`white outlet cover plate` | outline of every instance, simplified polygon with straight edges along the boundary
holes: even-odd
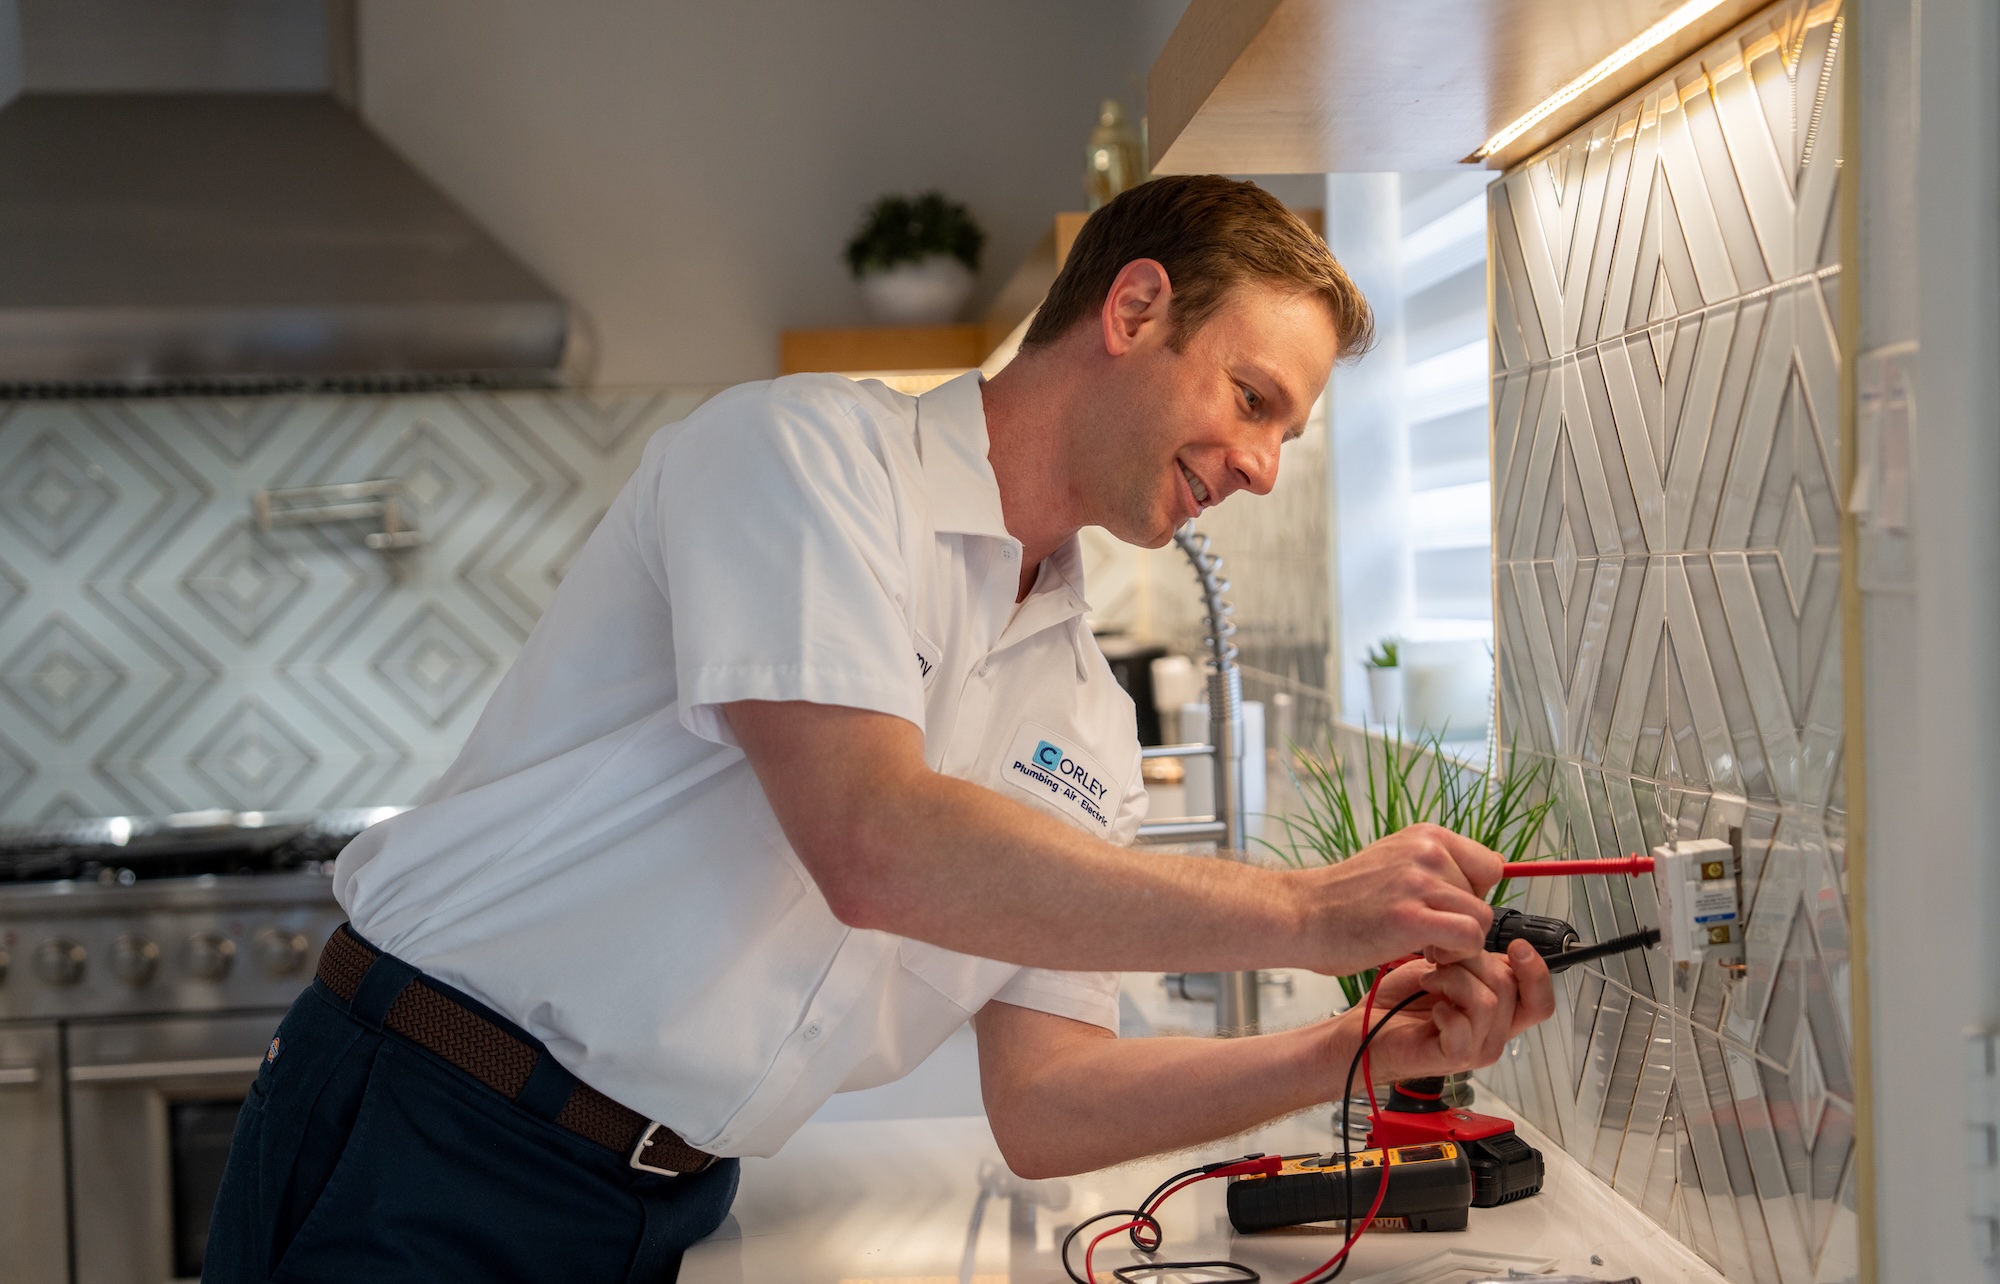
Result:
[[[1382,1272],[1355,1278],[1349,1284],[1467,1284],[1479,1280],[1515,1278],[1528,1279],[1553,1271],[1558,1263],[1554,1257],[1471,1251],[1454,1248]]]

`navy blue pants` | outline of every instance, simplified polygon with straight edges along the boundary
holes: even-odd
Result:
[[[208,1238],[202,1278],[210,1284],[322,1281],[341,1284],[452,1280],[645,1284],[676,1279],[683,1249],[717,1229],[735,1196],[739,1163],[721,1159],[699,1174],[663,1177],[630,1168],[626,1156],[613,1153],[516,1105],[457,1068],[380,1027],[316,981],[288,1012],[240,1114]],[[446,985],[425,979],[530,1043],[526,1032]]]

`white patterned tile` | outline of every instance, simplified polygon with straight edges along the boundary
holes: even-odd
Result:
[[[297,397],[18,403],[0,408],[0,705],[13,712],[0,748],[0,817],[21,822],[61,815],[152,814],[219,805],[264,809],[408,803],[447,765],[580,544],[615,495],[652,432],[701,403],[707,389],[407,397]],[[380,477],[401,478],[424,547],[388,556],[364,548],[359,525],[257,531],[249,521],[251,494],[258,489]]]
[[[1656,957],[1608,962],[1564,981],[1564,1016],[1515,1043],[1506,1079],[1560,1125],[1562,1142],[1738,1284],[1836,1279],[1854,1263],[1851,1052],[1842,834],[1837,439],[1840,356],[1832,319],[1839,276],[1830,224],[1840,156],[1840,8],[1785,0],[1492,188],[1496,282],[1505,280],[1512,316],[1538,321],[1551,350],[1536,352],[1524,326],[1504,387],[1527,389],[1545,371],[1562,417],[1548,442],[1530,433],[1533,393],[1510,407],[1498,635],[1503,717],[1556,757],[1561,843],[1579,855],[1607,854],[1741,828],[1750,942],[1740,980],[1714,962],[1689,972]],[[1582,878],[1560,901],[1535,888],[1526,899],[1600,937],[1658,919],[1648,886]]]

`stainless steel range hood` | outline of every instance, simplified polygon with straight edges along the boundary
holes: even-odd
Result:
[[[568,325],[564,302],[329,95],[230,94],[28,94],[0,109],[0,396],[311,386],[387,388],[458,383],[513,386],[555,383]]]

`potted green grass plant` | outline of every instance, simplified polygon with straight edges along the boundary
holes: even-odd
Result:
[[[1502,761],[1478,768],[1454,759],[1446,750],[1441,732],[1419,732],[1410,744],[1396,731],[1368,737],[1362,757],[1362,792],[1358,799],[1349,784],[1349,767],[1332,748],[1323,754],[1295,748],[1291,776],[1304,810],[1267,819],[1277,838],[1258,840],[1289,865],[1300,868],[1341,862],[1376,840],[1416,823],[1431,822],[1466,836],[1501,854],[1507,862],[1530,858],[1540,847],[1553,801],[1552,768],[1545,760],[1524,764],[1510,746]],[[1375,980],[1374,968],[1337,978],[1350,1005],[1358,1003]],[[1488,898],[1497,906],[1509,896],[1509,881],[1502,878]]]

